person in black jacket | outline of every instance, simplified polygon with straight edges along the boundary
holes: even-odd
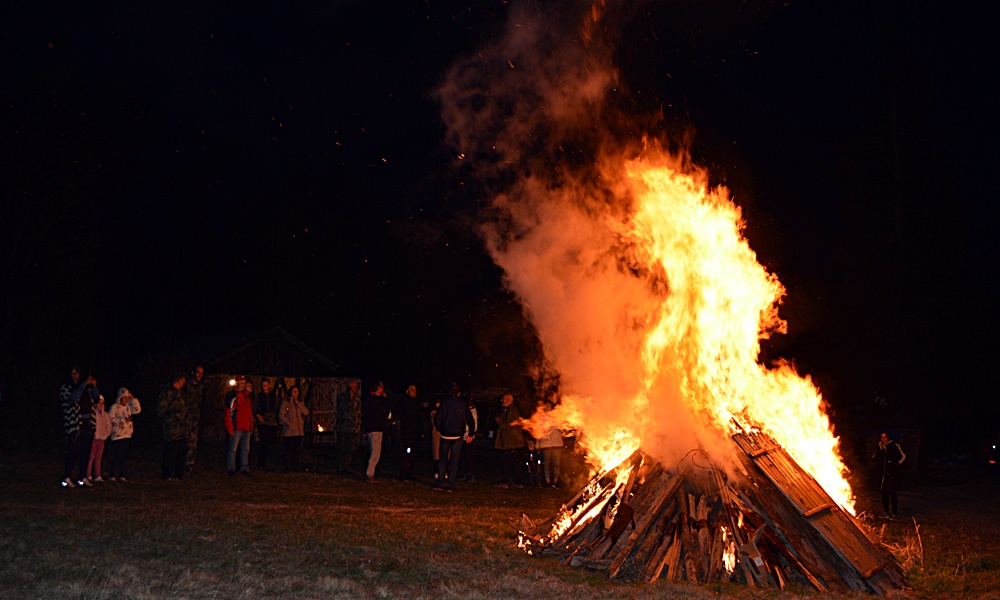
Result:
[[[280,403],[280,399],[272,387],[271,381],[267,378],[262,378],[261,383],[262,391],[255,395],[253,411],[256,422],[255,425],[260,437],[257,468],[260,473],[266,471],[267,460],[270,452],[278,442],[278,410]]]
[[[436,488],[454,492],[459,466],[459,459],[467,427],[471,431],[475,431],[475,422],[466,402],[461,396],[461,392],[458,384],[453,384],[449,396],[442,400],[435,416],[435,426],[440,432],[438,474]]]
[[[401,464],[398,479],[403,481],[411,478],[415,457],[423,432],[423,406],[417,396],[417,387],[411,383],[406,389],[405,395],[399,398],[395,411],[399,418]]]
[[[370,455],[366,471],[366,481],[370,483],[374,482],[375,469],[380,459],[383,436],[386,429],[389,412],[389,405],[384,386],[381,381],[376,381],[371,392],[363,397],[361,408],[362,414],[362,427],[368,439],[370,450]]]
[[[891,439],[887,431],[883,430],[880,434],[878,448],[872,458],[876,460],[880,470],[880,489],[885,517],[893,519],[897,517],[898,504],[899,474],[901,464],[905,461],[906,457],[898,443]]]

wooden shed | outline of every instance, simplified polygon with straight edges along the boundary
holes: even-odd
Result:
[[[280,327],[273,328],[251,332],[225,340],[207,341],[202,353],[217,356],[206,362],[205,393],[201,424],[200,438],[205,441],[223,441],[226,437],[223,421],[225,396],[231,388],[231,381],[237,375],[244,375],[257,393],[261,389],[261,379],[269,378],[280,399],[292,385],[298,385],[303,399],[311,413],[306,423],[307,439],[311,441],[315,433],[332,431],[336,423],[336,399],[351,378],[339,376],[337,364]]]

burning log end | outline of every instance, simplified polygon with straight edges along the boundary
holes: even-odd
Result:
[[[607,537],[610,539],[612,547],[615,544],[620,536],[629,525],[635,526],[634,515],[634,509],[627,504],[620,505],[610,528],[607,533]]]

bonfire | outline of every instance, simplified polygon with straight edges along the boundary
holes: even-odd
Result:
[[[867,590],[881,593],[906,585],[902,569],[858,528],[847,472],[820,390],[790,362],[761,359],[761,341],[788,331],[778,312],[786,291],[776,275],[761,265],[744,234],[745,225],[739,206],[686,154],[684,141],[664,139],[656,130],[661,114],[628,111],[648,104],[633,98],[615,61],[631,53],[616,46],[628,11],[619,3],[601,1],[554,8],[512,2],[506,32],[451,69],[437,93],[450,142],[459,160],[489,196],[480,233],[508,288],[518,297],[543,349],[537,379],[558,382],[560,404],[523,425],[538,438],[552,425],[575,430],[593,472],[589,484],[548,523],[523,522],[521,541],[527,552],[557,555],[570,563],[605,570],[610,576],[697,581],[737,580],[768,588],[797,580],[822,590]]]
[[[610,403],[595,397],[568,394],[556,409],[523,424],[533,434],[557,422],[580,431],[594,474],[588,484],[548,522],[537,524],[524,517],[519,543],[527,552],[558,556],[570,564],[605,571],[609,576],[648,580],[741,581],[755,587],[783,587],[792,580],[825,591],[861,590],[882,594],[905,586],[905,572],[882,547],[868,538],[854,519],[853,497],[819,390],[788,363],[767,366],[757,363],[760,339],[785,328],[776,311],[784,292],[780,283],[759,264],[742,235],[740,212],[720,188],[712,192],[695,178],[670,167],[635,160],[626,166],[631,210],[614,229],[631,268],[611,271],[606,285],[627,277],[641,283],[613,307],[630,316],[596,310],[589,321],[611,317],[613,323],[630,325],[602,343],[635,379],[629,396],[618,393]],[[592,371],[609,374],[595,363],[589,371],[579,371],[560,353],[566,348],[545,346],[564,383],[587,382]],[[563,320],[545,321],[535,321],[542,339],[573,337],[571,333],[549,331]],[[534,298],[530,314],[537,319],[543,298]],[[577,276],[551,270],[571,283]],[[530,295],[537,287],[528,284],[520,293]],[[635,349],[634,362],[628,363],[627,349]],[[615,293],[630,288],[618,281]],[[642,306],[642,315],[628,312]],[[508,272],[513,283],[520,275]]]

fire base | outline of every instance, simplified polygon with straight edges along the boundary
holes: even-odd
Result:
[[[868,538],[852,518],[773,440],[760,432],[741,432],[731,436],[743,471],[730,479],[702,453],[692,453],[670,470],[638,451],[615,469],[599,474],[551,520],[536,525],[524,516],[519,540],[525,551],[558,557],[569,564],[606,572],[612,578],[652,581],[662,578],[695,582],[734,581],[761,588],[782,587],[791,581],[832,592],[864,591],[881,595],[906,586],[906,573],[887,551]]]

